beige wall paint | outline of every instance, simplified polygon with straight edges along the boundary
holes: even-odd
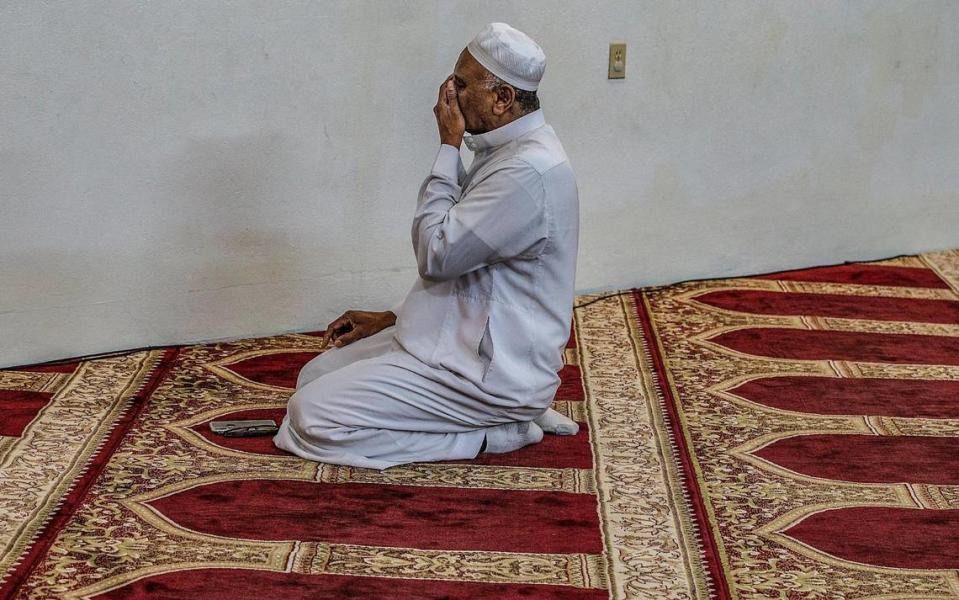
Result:
[[[437,89],[468,40],[489,21],[505,21],[529,33],[543,45],[549,61],[540,92],[545,115],[561,137],[579,179],[582,223],[577,292],[819,265],[959,246],[959,3],[946,1],[720,2],[391,1],[237,2],[206,0],[192,3],[135,2],[3,3],[0,13],[0,367],[139,346],[206,341],[319,329],[347,308],[383,310],[402,298],[417,274],[408,232],[417,192],[439,145],[432,111]],[[606,80],[607,44],[628,42],[627,80]]]

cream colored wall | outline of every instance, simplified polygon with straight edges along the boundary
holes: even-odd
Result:
[[[545,116],[559,133],[579,179],[582,222],[578,292],[817,265],[959,246],[959,3],[946,1],[792,2],[556,2],[386,1],[242,2],[207,0],[191,3],[127,2],[2,3],[0,15],[0,367],[139,346],[205,341],[318,329],[348,308],[383,310],[403,296],[417,274],[408,232],[417,192],[439,145],[432,110],[439,84],[468,40],[489,21],[505,21],[527,32],[543,45],[549,62],[540,90]],[[629,43],[626,81],[606,80],[606,47],[611,40]]]

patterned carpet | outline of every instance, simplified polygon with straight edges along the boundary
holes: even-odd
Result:
[[[959,250],[852,265],[625,291],[576,310],[555,408],[581,423],[579,436],[555,437],[510,454],[376,471],[311,463],[275,449],[268,438],[227,439],[211,435],[206,424],[215,418],[281,418],[300,367],[318,352],[321,331],[162,349],[51,367],[0,370],[0,598],[373,598],[377,599],[836,598],[959,600]],[[579,295],[577,305],[607,295]]]

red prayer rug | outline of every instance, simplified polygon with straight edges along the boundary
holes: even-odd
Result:
[[[704,281],[578,297],[575,315],[554,407],[581,423],[577,437],[551,437],[513,453],[439,463],[418,463],[379,471],[307,462],[273,447],[269,438],[221,438],[208,432],[213,419],[281,418],[300,368],[318,352],[320,331],[171,348],[56,366],[0,370],[0,598],[260,598],[636,598],[959,598],[959,251],[745,278]]]

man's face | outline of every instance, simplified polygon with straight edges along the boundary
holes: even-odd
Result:
[[[465,48],[460,54],[453,71],[454,84],[456,89],[459,106],[465,122],[465,130],[472,135],[484,133],[491,129],[488,125],[490,119],[493,115],[492,107],[496,100],[496,92],[486,88],[484,82],[487,71]]]

